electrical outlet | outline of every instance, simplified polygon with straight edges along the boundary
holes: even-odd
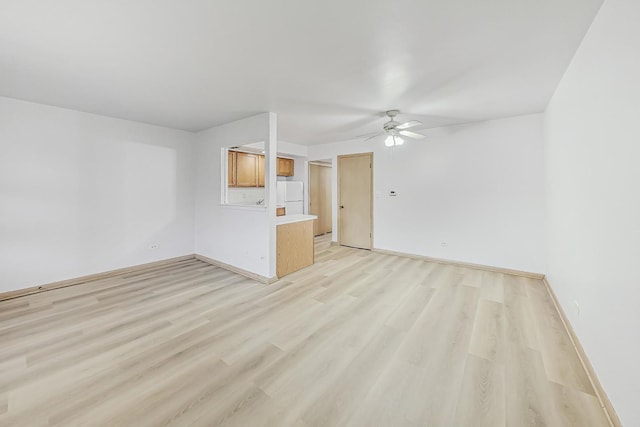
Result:
[[[149,249],[154,250],[159,248],[159,245],[157,244],[151,244],[149,247]]]
[[[447,247],[448,245],[448,243],[446,242],[441,242],[440,246],[441,245],[443,247]]]

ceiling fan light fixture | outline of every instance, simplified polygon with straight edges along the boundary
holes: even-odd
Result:
[[[388,135],[385,140],[385,146],[388,147],[392,147],[402,145],[405,141],[400,137],[396,135]]]
[[[394,146],[395,145],[394,138],[392,135],[390,135],[386,137],[385,142],[385,146],[390,147]]]

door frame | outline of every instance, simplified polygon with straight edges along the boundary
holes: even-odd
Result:
[[[307,211],[311,216],[311,166],[318,166],[333,169],[334,165],[330,158],[326,161],[318,160],[309,161],[307,171],[307,181],[308,185],[307,188],[308,192],[307,203]],[[330,184],[330,189],[331,194],[330,205],[331,211],[333,216],[333,193],[331,185],[332,183],[333,177],[331,177]],[[326,163],[327,161],[331,161],[331,163]],[[333,232],[333,225],[332,228],[331,235]],[[333,217],[332,221],[333,223]]]
[[[370,160],[370,203],[369,209],[370,213],[370,241],[369,250],[373,250],[374,221],[373,206],[373,191],[374,181],[373,183],[374,176],[373,172],[374,156],[374,152],[365,152],[361,153],[357,153],[345,155],[337,155],[337,204],[336,208],[337,212],[338,244],[342,246],[342,237],[341,208],[342,204],[341,199],[341,162],[343,158],[356,157],[366,155],[368,155]]]

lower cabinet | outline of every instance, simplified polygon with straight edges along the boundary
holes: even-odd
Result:
[[[277,248],[276,273],[279,278],[313,264],[314,262],[314,251],[313,220],[303,221],[285,224],[277,225]]]

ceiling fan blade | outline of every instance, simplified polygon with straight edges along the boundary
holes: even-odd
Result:
[[[366,138],[371,136],[378,135],[382,132],[378,131],[374,131],[376,132],[370,132],[358,135],[352,137],[352,139],[357,139]]]
[[[416,120],[412,120],[407,122],[406,122],[396,126],[397,127],[395,128],[400,130],[409,128],[421,125],[423,123],[421,122]]]
[[[409,131],[404,130],[400,130],[402,131],[399,131],[399,134],[403,136],[415,139],[422,139],[426,137],[426,136],[421,134]]]
[[[367,141],[382,135],[384,133],[377,132],[379,133],[375,133],[375,134],[370,136],[363,140],[366,141]]]

